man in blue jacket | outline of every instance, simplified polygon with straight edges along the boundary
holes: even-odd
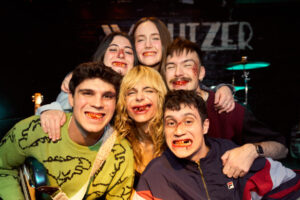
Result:
[[[227,151],[236,147],[234,143],[229,140],[212,138],[205,136],[209,127],[205,102],[195,91],[187,91],[179,90],[170,92],[166,96],[164,108],[164,128],[166,140],[168,148],[161,156],[153,160],[148,166],[141,177],[137,187],[134,199],[170,199],[174,200],[179,199],[239,199],[247,200],[266,199],[280,199],[293,200],[300,197],[300,175],[285,167],[280,163],[269,158],[260,157],[255,160],[246,176],[235,179],[228,177],[222,173],[222,163],[221,156]]]

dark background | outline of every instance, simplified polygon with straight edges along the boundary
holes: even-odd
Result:
[[[286,135],[288,140],[292,128],[300,121],[300,93],[299,89],[300,77],[299,67],[300,7],[300,1],[284,1],[274,0],[256,1],[246,0],[235,1],[215,0],[204,2],[197,0],[150,0],[146,1],[128,0],[77,1],[73,0],[26,0],[22,1],[1,1],[1,55],[3,56],[0,71],[0,131],[2,135],[17,121],[33,114],[34,107],[31,97],[35,92],[41,92],[44,96],[44,104],[54,101],[60,90],[60,85],[65,75],[81,62],[89,61],[99,42],[105,35],[101,27],[102,24],[118,24],[122,31],[128,32],[131,25],[143,16],[156,16],[166,23],[197,22],[249,22],[253,30],[253,36],[250,44],[254,49],[218,51],[207,51],[203,59],[207,72],[205,83],[210,86],[223,82],[231,83],[233,73],[225,69],[226,65],[232,62],[240,61],[241,56],[248,56],[248,61],[261,61],[270,62],[270,67],[250,70],[249,93],[249,107],[257,117],[271,128],[281,132]],[[208,30],[201,27],[197,27],[197,43],[201,44]],[[244,84],[240,72],[235,72],[234,76],[238,85]],[[243,91],[239,91],[236,95],[237,100],[243,101]],[[178,26],[174,30],[174,36],[178,36]],[[215,40],[216,45],[221,41]],[[235,35],[238,33],[229,33]]]

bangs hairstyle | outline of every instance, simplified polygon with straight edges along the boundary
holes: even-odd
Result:
[[[131,69],[124,77],[121,84],[119,98],[117,104],[117,114],[115,122],[115,127],[116,129],[122,137],[126,137],[128,139],[132,146],[136,163],[137,166],[142,165],[142,159],[140,144],[136,128],[135,123],[129,116],[127,112],[126,105],[126,98],[128,90],[132,89],[135,85],[142,81],[152,88],[155,89],[158,95],[158,102],[157,111],[155,115],[149,124],[149,134],[151,137],[154,147],[154,156],[156,157],[160,155],[164,149],[163,122],[162,124],[163,111],[163,107],[164,97],[167,92],[167,90],[163,80],[160,74],[155,70],[149,67],[139,65]]]
[[[122,76],[110,68],[106,66],[101,62],[86,62],[88,63],[83,63],[78,66],[74,69],[72,77],[69,83],[69,88],[72,95],[74,96],[75,90],[78,85],[84,81],[88,79],[93,79],[97,78],[101,79],[101,80],[113,85],[116,91],[116,95],[118,95],[120,86],[120,81],[121,83]]]
[[[137,54],[136,53],[135,46],[133,40],[133,38],[126,33],[124,32],[112,32],[103,38],[96,51],[93,56],[92,60],[95,61],[99,62],[103,62],[105,54],[109,46],[113,40],[116,36],[120,36],[126,38],[130,43],[133,51],[134,59],[134,66],[138,64]]]
[[[198,111],[201,118],[203,124],[204,120],[208,118],[207,112],[206,103],[200,95],[195,91],[180,90],[176,90],[174,91],[168,91],[167,95],[165,97],[165,102],[163,108],[164,114],[167,109],[175,111],[178,111],[182,108],[180,107],[182,104],[191,107],[195,107]]]
[[[169,56],[172,57],[175,55],[182,55],[185,50],[187,52],[185,53],[195,52],[197,53],[200,63],[199,62],[200,66],[203,65],[202,62],[203,53],[198,45],[198,44],[195,43],[190,41],[190,40],[179,38],[181,37],[176,37],[173,42],[169,45],[167,49],[166,58]],[[161,68],[161,72],[164,77],[165,75],[166,65],[165,65]]]
[[[136,22],[132,31],[130,34],[133,38],[133,39],[135,43],[135,32],[139,25],[147,21],[154,23],[154,24],[158,30],[160,37],[162,45],[162,57],[161,61],[159,65],[158,71],[160,71],[162,67],[163,66],[164,66],[167,52],[167,48],[171,43],[171,36],[169,31],[167,27],[162,21],[155,17],[143,17]]]

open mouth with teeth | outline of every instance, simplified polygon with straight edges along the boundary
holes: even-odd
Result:
[[[115,61],[111,64],[116,67],[118,67],[124,68],[128,65],[127,64],[123,62],[119,62]]]
[[[141,113],[146,112],[150,109],[151,105],[152,104],[148,104],[140,106],[135,106],[132,108],[135,113]]]
[[[143,55],[144,56],[153,56],[157,53],[153,51],[146,51],[148,52],[144,52]]]
[[[191,145],[192,144],[192,140],[188,139],[185,139],[181,140],[175,140],[172,142],[172,146],[175,147],[187,147]]]
[[[175,86],[182,86],[187,84],[189,82],[186,80],[183,80],[179,81],[174,81],[173,84]]]
[[[91,119],[96,119],[97,120],[101,119],[106,115],[102,113],[98,113],[86,112],[86,116]]]

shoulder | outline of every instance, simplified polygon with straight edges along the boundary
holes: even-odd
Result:
[[[28,131],[35,132],[42,131],[44,133],[41,127],[40,118],[40,116],[37,116],[35,115],[24,119],[20,121],[14,125],[13,129],[17,130]]]
[[[227,139],[220,138],[206,137],[205,140],[208,145],[216,149],[219,149],[221,151],[226,151],[237,147],[239,146],[232,141]]]
[[[159,174],[164,171],[170,169],[170,164],[169,162],[166,153],[168,152],[164,152],[161,156],[158,157],[153,159],[147,166],[142,176],[150,176],[154,174]]]
[[[127,159],[132,160],[133,163],[133,151],[129,142],[126,138],[117,137],[113,147],[112,150],[112,154],[114,154],[114,157],[118,157],[122,156]]]
[[[126,138],[118,137],[117,137],[114,145],[117,146],[119,146],[130,151],[132,151],[132,148],[130,143]]]

